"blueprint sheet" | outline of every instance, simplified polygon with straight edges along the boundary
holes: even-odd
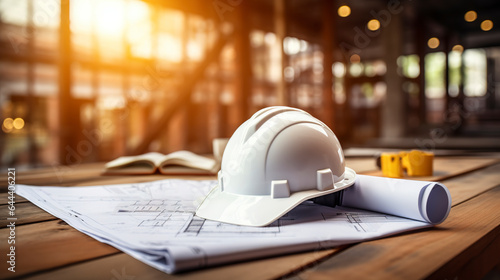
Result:
[[[306,201],[269,226],[263,227],[248,227],[226,224],[202,219],[194,215],[196,209],[204,197],[217,182],[213,181],[164,180],[145,183],[84,187],[40,187],[17,185],[17,193],[53,215],[63,220],[78,230],[100,241],[115,247],[132,256],[164,272],[171,273],[227,263],[296,252],[329,248],[344,244],[368,240],[412,230],[432,226],[427,223],[379,213],[343,207],[332,208],[311,203]]]

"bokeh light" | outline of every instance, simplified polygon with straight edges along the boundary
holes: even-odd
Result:
[[[490,20],[484,20],[481,24],[481,29],[484,31],[488,31],[492,29],[493,27],[493,22]]]
[[[359,63],[361,60],[360,56],[357,54],[353,54],[350,58],[350,62],[353,63]]]
[[[25,122],[22,118],[17,118],[15,119],[14,119],[13,123],[13,127],[16,129],[20,129],[24,128]]]
[[[377,19],[374,19],[370,20],[367,24],[368,29],[372,31],[375,31],[379,29],[380,27],[380,23]]]
[[[3,127],[8,130],[12,130],[14,128],[13,123],[13,119],[11,118],[8,118],[4,119],[3,123]]]
[[[466,14],[464,15],[464,19],[468,22],[472,22],[476,20],[477,18],[477,13],[474,11],[473,10],[466,12]]]
[[[462,45],[456,44],[458,45],[456,45],[452,47],[452,51],[461,52],[459,53],[463,52],[464,49]]]
[[[350,15],[351,14],[351,10],[349,6],[345,5],[338,7],[338,15],[341,17],[346,17]]]
[[[433,49],[437,48],[440,44],[440,42],[438,38],[434,37],[433,37],[428,40],[428,44],[429,48]]]

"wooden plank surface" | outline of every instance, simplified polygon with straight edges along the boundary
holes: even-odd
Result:
[[[473,279],[458,277],[462,265],[474,260],[475,254],[460,254],[475,245],[481,245],[474,248],[474,252],[484,250],[488,244],[493,242],[497,246],[500,229],[500,215],[493,213],[500,213],[500,187],[497,187],[453,208],[447,220],[440,226],[430,231],[426,230],[363,243],[345,250],[316,266],[303,272],[295,277],[295,279],[331,279],[332,275],[339,279],[364,279],[368,276],[373,279],[422,279],[433,275],[433,273],[441,279]],[[483,271],[477,271],[473,278],[480,278],[500,262],[500,252],[496,251],[495,260],[488,263]]]
[[[42,241],[33,240],[30,246],[36,251],[54,259],[54,261],[44,260],[41,264],[39,259],[30,258],[27,265],[31,269],[23,271],[23,275],[39,271],[49,271],[42,274],[36,274],[32,276],[40,280],[42,275],[56,279],[64,279],[63,275],[80,275],[83,271],[92,270],[96,271],[98,278],[115,273],[120,274],[123,267],[135,275],[141,275],[140,279],[156,279],[160,276],[166,279],[180,278],[195,279],[201,278],[208,279],[233,279],[237,275],[241,279],[270,278],[274,278],[289,275],[303,267],[319,261],[333,255],[333,259],[337,259],[336,255],[339,249],[332,249],[314,252],[310,252],[248,262],[175,275],[168,275],[158,271],[122,253],[118,253],[115,249],[96,241],[85,235],[78,232],[67,225],[58,225],[67,229],[50,231],[50,243],[54,245],[49,256],[41,245],[37,243]],[[483,161],[474,159],[461,164],[460,172],[479,169],[480,170],[450,179],[444,182],[451,192],[454,205],[466,202],[472,198],[486,192],[499,182],[500,164],[485,168],[480,168],[495,161]],[[43,215],[44,212],[27,201],[25,206],[16,205],[23,211],[23,217],[28,217],[26,224],[18,226],[19,230],[26,227],[21,236],[32,231],[36,232],[40,229],[28,227],[31,222],[41,222],[40,225],[54,223],[58,221],[43,222],[54,218],[48,214]],[[92,254],[72,253],[68,260],[63,248],[58,242],[61,238],[68,243],[85,244],[85,250],[95,252]],[[150,176],[136,177],[112,177],[111,181],[118,183],[127,183],[138,180],[150,181],[159,178]],[[98,176],[76,183],[84,185],[102,184],[102,176]],[[373,166],[369,167],[373,162],[372,158],[357,161],[360,166],[364,165],[369,171]],[[70,238],[64,235],[66,230],[74,231]],[[452,177],[459,175],[451,172],[447,176]],[[6,229],[1,229],[0,233],[4,234]],[[110,249],[110,251],[103,250],[102,247]],[[103,182],[109,182],[107,177]],[[124,261],[128,266],[122,265]]]
[[[352,169],[357,173],[360,174],[368,172],[375,171],[379,170],[379,168],[377,167],[375,158],[347,158],[345,159],[346,163],[346,166]]]
[[[0,205],[7,205],[9,201],[8,199],[9,195],[8,193],[0,193]],[[23,197],[16,195],[14,199],[15,203],[27,202],[29,200],[27,200]]]
[[[433,175],[431,176],[412,177],[406,176],[403,178],[406,179],[428,181],[442,181],[453,177],[457,175],[463,174],[489,166],[500,161],[500,159],[496,158],[481,158],[461,157],[457,157],[441,158],[439,157],[434,159],[433,166]],[[366,175],[379,176],[383,176],[381,170],[376,170],[368,172],[362,173]]]
[[[104,184],[114,184],[127,183],[131,181],[140,182],[173,178],[179,178],[179,176],[165,175],[158,174],[137,176],[102,176],[101,174],[103,169],[104,163],[95,163],[91,164],[83,164],[76,166],[54,167],[50,167],[35,171],[16,171],[16,184],[48,186],[82,186]],[[0,177],[0,197],[3,203],[7,190],[7,175],[3,173]],[[215,178],[215,176],[185,176],[185,178],[194,179],[207,179]]]
[[[33,204],[29,202],[23,202],[14,204],[15,208],[15,213],[17,218],[16,223],[17,226],[43,221],[53,220],[58,219],[47,212],[39,208]],[[0,205],[0,213],[8,213],[8,208],[7,210],[8,205]],[[4,228],[9,222],[5,218],[0,221],[0,228]]]
[[[66,185],[70,185],[79,182],[88,180],[88,178],[93,178],[99,175],[103,167],[103,163],[94,163],[90,164],[84,164],[72,166],[50,167],[24,171],[22,170],[16,170],[15,178],[17,184],[40,185],[50,186],[51,185],[57,186]],[[0,174],[0,192],[6,192],[7,182],[7,174]]]
[[[496,185],[500,184],[500,163],[498,163],[493,165],[477,171],[464,175],[443,181],[445,185],[450,191],[452,199],[452,205],[456,205],[461,203],[467,200],[491,189]]]
[[[118,250],[106,244],[98,242],[89,236],[81,233],[61,220],[56,220],[39,223],[35,223],[16,227],[16,273],[11,273],[4,269],[0,270],[0,278],[17,277],[31,273],[41,271],[95,258],[118,253]],[[7,242],[0,242],[0,252],[7,252],[8,246]],[[2,228],[0,231],[0,236],[8,236],[9,228]],[[2,253],[2,261],[5,261],[6,255]]]
[[[173,275],[163,276],[162,279],[232,279],[238,272],[242,272],[237,279],[271,279],[284,276],[293,273],[302,266],[298,266],[286,256],[264,260],[248,262],[240,264],[226,266],[219,268],[215,268],[185,273],[178,275]],[[469,199],[493,188],[498,184],[498,175],[500,172],[500,164],[495,165],[479,172],[482,173],[470,173],[447,182],[446,185],[450,185],[450,191],[455,205],[464,202],[464,199],[458,198],[454,198],[458,192],[462,197],[468,192],[470,195]],[[310,259],[310,263],[318,262],[329,256],[335,255],[338,251],[331,251],[326,249],[326,256],[317,252],[304,253],[303,255]],[[141,271],[141,277],[143,276],[147,279],[156,277],[157,273],[154,269],[143,268]],[[477,189],[468,188],[468,184],[461,183],[461,179],[466,178],[465,182],[476,179],[476,185],[481,187]],[[119,264],[118,259],[117,262],[111,262],[113,267],[117,267]],[[135,266],[141,266],[145,264],[135,264]],[[462,191],[461,188],[466,188],[466,191]],[[66,271],[72,271],[69,267]],[[135,267],[133,271],[137,271]]]
[[[139,261],[128,255],[122,253],[61,268],[32,276],[27,278],[31,280],[38,279],[110,279],[117,275],[126,276],[136,279],[181,279],[185,280],[210,279],[224,280],[243,279],[274,279],[279,278],[283,275],[283,271],[293,271],[315,263],[318,259],[322,259],[331,255],[340,250],[340,248],[326,250],[294,254],[289,255],[278,258],[269,258],[245,262],[186,273],[170,275],[155,269]]]

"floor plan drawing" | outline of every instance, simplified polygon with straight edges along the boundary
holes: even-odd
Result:
[[[341,207],[334,208],[315,204],[310,201],[304,202],[270,225],[263,227],[251,227],[228,224],[207,220],[195,216],[196,209],[204,197],[217,182],[212,181],[164,180],[155,182],[89,187],[35,187],[18,185],[18,193],[53,215],[62,219],[75,228],[100,241],[111,245],[163,271],[170,272],[267,256],[321,248],[372,239],[394,233],[431,226],[426,223],[388,215],[351,208]]]
[[[333,215],[327,215],[323,214],[325,221],[348,223],[351,224],[354,229],[359,232],[376,232],[378,228],[378,224],[382,223],[399,222],[404,222],[405,220],[398,217],[393,216],[380,213],[370,213],[348,212],[338,212]]]

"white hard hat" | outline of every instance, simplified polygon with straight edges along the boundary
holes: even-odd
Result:
[[[260,110],[238,128],[229,140],[223,154],[221,168],[218,174],[218,184],[206,197],[196,211],[196,215],[206,219],[246,226],[265,226],[278,219],[303,201],[336,192],[351,186],[355,181],[356,174],[352,169],[345,167],[344,155],[340,144],[334,133],[323,123],[306,112],[298,109],[281,106],[275,106]]]

